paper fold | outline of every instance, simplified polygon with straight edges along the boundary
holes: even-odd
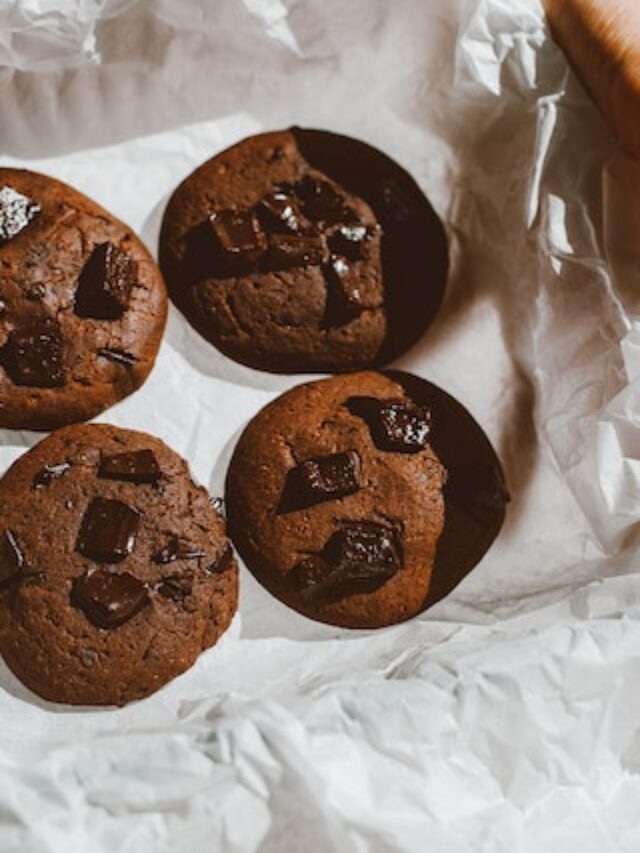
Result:
[[[412,172],[443,217],[452,243],[452,271],[446,303],[429,334],[397,363],[441,385],[465,403],[492,439],[504,464],[513,499],[503,533],[484,560],[453,594],[417,620],[379,632],[351,632],[312,623],[276,602],[243,570],[240,613],[227,635],[188,672],[149,699],[122,709],[71,709],[43,704],[0,668],[0,848],[4,851],[298,851],[536,851],[544,850],[637,851],[640,841],[635,804],[640,793],[637,704],[640,591],[634,548],[640,504],[640,314],[638,296],[638,168],[623,159],[548,34],[536,0],[434,0],[418,3],[259,0],[175,3],[114,2],[56,3],[15,3],[0,27],[6,162],[41,170],[69,181],[131,224],[154,249],[162,210],[171,189],[198,163],[249,133],[293,123],[334,128],[381,146]],[[219,495],[238,431],[264,403],[300,380],[251,371],[219,355],[172,309],[158,364],[142,390],[103,415],[102,420],[157,434],[189,459],[194,474]],[[4,467],[39,438],[35,434],[0,431],[0,461]]]

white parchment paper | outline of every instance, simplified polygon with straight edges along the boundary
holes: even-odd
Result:
[[[0,12],[0,150],[3,162],[46,171],[84,190],[136,228],[154,249],[163,207],[172,188],[199,162],[251,132],[292,124],[333,128],[379,145],[411,171],[432,200],[450,232],[453,268],[445,304],[431,332],[397,364],[442,385],[467,405],[488,432],[504,463],[513,498],[504,532],[480,565],[446,600],[407,624],[376,632],[350,632],[314,624],[272,600],[243,568],[240,611],[227,635],[189,671],[148,700],[117,710],[72,709],[40,702],[0,666],[0,849],[5,853],[146,851],[405,851],[537,853],[544,850],[597,853],[640,850],[640,574],[636,550],[640,509],[640,191],[640,170],[623,159],[548,35],[537,0],[217,0],[82,0],[16,0]],[[303,379],[267,375],[236,365],[208,346],[173,309],[157,366],[142,390],[106,413],[102,420],[155,433],[189,459],[194,474],[219,494],[234,442],[246,421],[273,396]],[[36,434],[0,431],[1,469],[39,439]]]

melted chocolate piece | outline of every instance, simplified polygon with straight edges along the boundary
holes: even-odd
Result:
[[[53,318],[32,321],[30,325],[11,331],[3,352],[5,369],[13,382],[17,385],[35,387],[62,387],[65,382],[64,357],[64,346],[59,323]]]
[[[360,489],[361,460],[355,449],[318,458],[304,461],[288,471],[278,512],[280,514],[312,506],[326,501],[335,500],[354,493]]]
[[[101,478],[110,479],[138,484],[155,484],[161,476],[161,472],[154,454],[149,448],[136,451],[124,452],[111,455],[102,455],[97,476]]]
[[[374,445],[380,450],[404,453],[417,453],[425,449],[429,443],[431,428],[431,412],[428,406],[417,404],[408,399],[390,400],[381,400],[369,397],[352,397],[345,404],[351,413],[365,420],[369,428]]]
[[[402,563],[396,535],[392,529],[374,522],[353,522],[345,525],[331,536],[322,552],[324,559],[335,568],[347,571],[350,579],[357,577],[383,576],[387,578],[396,573],[401,567]]]
[[[130,619],[150,602],[146,585],[128,572],[114,573],[104,569],[91,569],[82,576],[74,580],[70,597],[72,605],[82,611],[90,622],[99,628],[110,629],[118,627]]]
[[[164,547],[155,553],[153,557],[153,561],[158,564],[168,564],[177,560],[187,560],[198,559],[204,556],[205,552],[200,548],[177,536],[172,536]]]
[[[365,304],[361,286],[360,278],[353,266],[344,259],[339,257],[333,257],[329,268],[344,298],[355,312],[364,310]]]
[[[32,488],[37,490],[49,486],[51,482],[61,477],[72,467],[70,463],[66,461],[59,463],[46,465],[35,475],[32,484]]]
[[[305,601],[312,602],[317,598],[322,598],[330,588],[328,580],[332,571],[322,558],[316,555],[310,555],[299,561],[287,575],[286,579],[301,596]]]
[[[353,224],[349,225],[341,225],[332,233],[328,239],[328,244],[331,251],[336,254],[353,261],[362,260],[365,256],[365,246],[367,241],[371,239],[371,235],[367,227],[361,224]]]
[[[111,243],[107,242],[97,246],[87,260],[81,272],[76,290],[74,312],[80,317],[97,319],[114,320],[120,318],[128,307],[132,290],[137,281],[137,263],[127,254]]]
[[[118,500],[97,497],[92,500],[85,512],[81,525],[76,547],[77,551],[83,555],[98,562],[111,563],[121,562],[134,550],[141,515],[139,511]]]
[[[275,234],[270,237],[267,264],[271,270],[283,270],[322,264],[325,257],[326,251],[326,245],[322,235],[295,235]]]
[[[225,572],[232,564],[233,560],[233,552],[229,543],[226,543],[221,553],[211,565],[207,567],[206,572],[208,575]]]
[[[266,247],[266,240],[255,215],[251,211],[224,209],[211,214],[209,218],[210,227],[214,237],[217,256],[223,271],[239,273],[247,272],[254,268]]]
[[[326,226],[338,224],[351,221],[354,216],[353,212],[347,207],[343,198],[333,187],[329,182],[309,176],[307,176],[295,185],[295,192],[301,200],[302,208],[304,215],[313,222]]]
[[[10,530],[5,530],[0,539],[0,589],[15,580],[19,577],[25,563],[24,556],[18,544],[14,533]]]
[[[346,325],[361,314],[365,307],[362,301],[362,294],[359,277],[348,262],[342,258],[335,257],[323,269],[326,286],[326,299],[322,327],[327,329],[340,327]]]
[[[396,534],[393,530],[375,522],[353,522],[346,524],[329,538],[321,554],[309,556],[300,561],[288,575],[288,579],[306,601],[330,603],[355,594],[373,592],[382,586],[401,569],[403,564],[400,544]]]
[[[41,212],[41,208],[29,198],[8,186],[0,188],[0,245],[15,237],[30,224],[33,219]]]
[[[192,593],[193,581],[192,577],[183,576],[179,577],[174,576],[165,578],[154,586],[154,590],[164,598],[177,602],[181,602]]]
[[[122,366],[129,367],[133,365],[137,362],[137,358],[132,354],[124,350],[116,348],[102,348],[97,351],[99,356]]]
[[[298,200],[289,187],[277,187],[260,201],[257,208],[258,213],[267,228],[271,231],[282,233],[297,233],[303,230],[305,222],[300,210]]]

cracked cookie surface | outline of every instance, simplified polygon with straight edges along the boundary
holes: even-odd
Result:
[[[374,628],[406,620],[446,593],[479,561],[499,531],[508,499],[499,461],[483,431],[462,405],[432,383],[398,371],[354,373],[305,384],[290,390],[262,409],[248,425],[237,444],[228,472],[226,491],[230,535],[249,569],[264,586],[289,606],[318,621],[354,628]]]
[[[131,229],[72,187],[45,175],[19,169],[0,169],[0,427],[48,430],[76,421],[88,420],[140,387],[152,368],[166,323],[167,299],[162,277],[152,257]]]
[[[162,442],[148,435],[105,425],[90,424],[60,428],[15,462],[0,483],[0,653],[16,676],[39,695],[51,701],[78,704],[122,704],[148,695],[191,666],[203,650],[213,645],[229,625],[237,606],[237,569],[225,531],[225,522],[204,489],[193,482],[186,463]]]
[[[164,216],[160,240],[160,261],[172,299],[201,334],[228,356],[256,368],[278,372],[345,371],[378,363],[409,347],[428,325],[442,297],[448,264],[445,234],[430,205],[408,174],[382,153],[361,142],[327,132],[293,129],[253,136],[213,157],[187,177],[171,197]]]

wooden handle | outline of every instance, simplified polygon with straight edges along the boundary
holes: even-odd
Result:
[[[564,50],[582,81],[607,119],[626,150],[640,160],[640,0],[543,0],[553,34]]]

